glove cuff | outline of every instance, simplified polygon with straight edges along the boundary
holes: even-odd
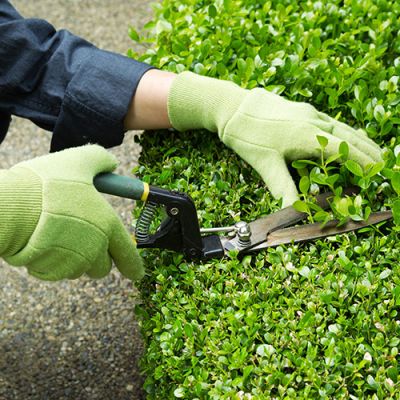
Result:
[[[12,170],[0,170],[0,256],[5,257],[12,256],[22,249],[26,244],[34,231],[40,217],[42,206],[42,185],[39,177],[28,170],[24,171],[23,177],[20,172],[15,172]]]
[[[226,122],[233,116],[248,91],[231,82],[202,76],[189,72],[182,72],[173,81],[168,97],[168,112],[170,121],[173,127],[179,131],[183,131],[191,129],[206,129],[213,132],[218,132],[221,139]]]

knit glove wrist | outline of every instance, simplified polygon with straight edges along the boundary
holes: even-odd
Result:
[[[105,276],[110,270],[113,260],[122,274],[131,279],[140,279],[143,275],[142,263],[131,238],[112,208],[93,185],[93,179],[97,174],[114,170],[117,164],[115,158],[100,146],[92,145],[66,150],[20,163],[0,174],[0,254],[9,264],[17,266],[26,266],[30,274],[44,280],[74,279],[85,273],[91,277],[98,278]]]
[[[248,91],[229,81],[219,80],[197,75],[190,72],[183,72],[177,76],[174,80],[168,96],[168,110],[169,118],[174,128],[180,131],[185,131],[191,129],[206,129],[212,132],[222,133],[224,127],[228,121],[238,109],[242,100]]]
[[[40,178],[35,174],[29,171],[22,175],[12,170],[0,170],[0,256],[5,257],[11,256],[25,246],[32,234],[38,222],[41,213],[42,195],[42,191]]]
[[[188,72],[183,72],[176,77],[169,92],[168,103],[168,114],[173,127],[181,131],[191,129],[204,128],[217,133],[224,144],[230,147],[254,168],[262,177],[274,197],[283,199],[282,206],[288,206],[298,199],[298,192],[288,170],[286,163],[297,159],[318,158],[320,154],[320,146],[316,136],[324,136],[329,140],[325,152],[327,157],[338,153],[340,143],[345,140],[349,146],[349,157],[363,166],[381,161],[381,150],[363,131],[354,129],[318,111],[310,104],[289,101],[279,96],[260,88],[246,90],[230,82],[201,76]]]

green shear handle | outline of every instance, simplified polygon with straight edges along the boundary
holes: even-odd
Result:
[[[100,174],[95,177],[93,182],[96,189],[101,192],[121,197],[133,199],[138,200],[146,201],[149,193],[149,185],[139,179],[115,174],[111,173],[103,173],[105,174]]]

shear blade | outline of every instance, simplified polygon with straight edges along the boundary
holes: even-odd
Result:
[[[274,213],[249,223],[250,229],[252,233],[250,242],[242,248],[242,251],[246,251],[256,246],[265,242],[269,234],[282,229],[293,225],[301,221],[307,217],[307,214],[302,212],[296,211],[293,206],[289,206]],[[326,192],[316,196],[316,204],[323,209],[328,209],[330,204],[329,200],[334,196],[332,192]],[[343,194],[348,195],[353,195],[357,192],[357,188],[349,187],[344,190]]]
[[[290,227],[276,230],[267,235],[266,241],[249,249],[245,249],[245,252],[250,251],[258,251],[270,247],[279,246],[277,245],[302,242],[324,237],[331,236],[361,229],[362,228],[388,220],[392,218],[392,211],[384,211],[371,214],[367,222],[361,221],[362,222],[348,221],[344,226],[337,227],[338,221],[329,221],[322,229],[320,223],[309,224],[295,227]]]

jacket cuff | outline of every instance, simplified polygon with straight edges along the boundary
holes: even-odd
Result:
[[[0,113],[0,144],[4,139],[8,131],[9,126],[11,121],[11,115],[7,113],[1,112]]]
[[[125,131],[123,123],[138,84],[144,73],[155,67],[137,61],[121,55],[97,49],[88,53],[66,88],[65,94],[54,129],[50,148],[52,152],[61,150],[65,148],[79,146],[89,143],[96,143],[106,147],[116,146],[122,143]]]

